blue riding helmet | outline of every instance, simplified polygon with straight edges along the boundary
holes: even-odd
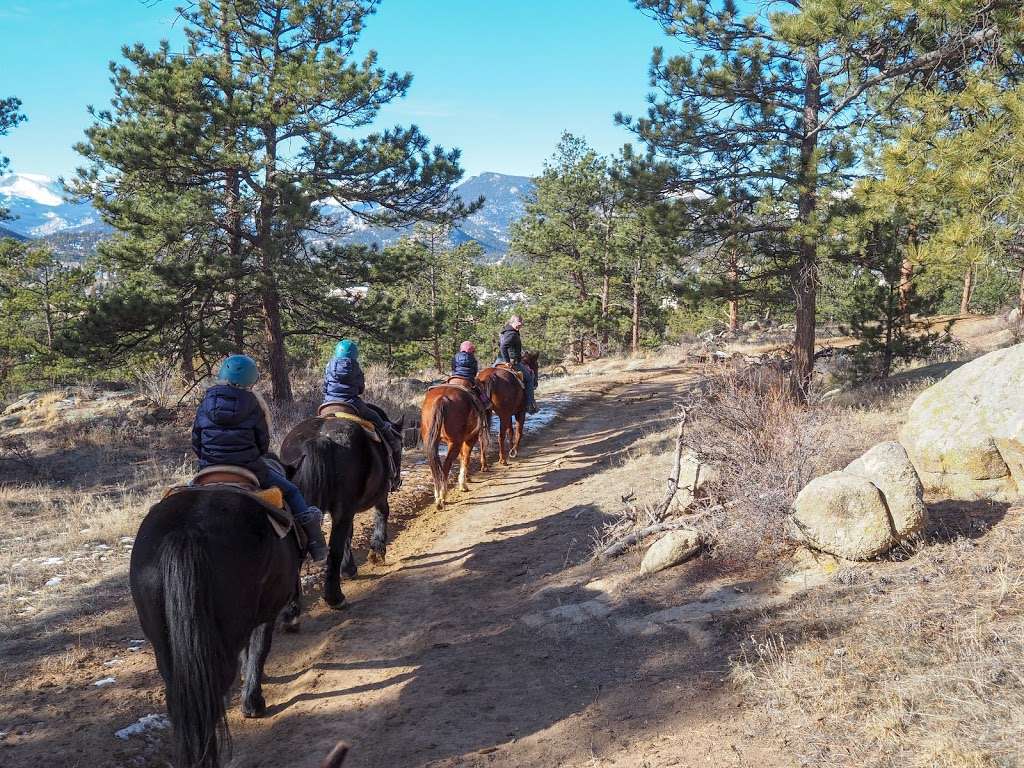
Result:
[[[255,384],[259,377],[259,372],[256,364],[253,359],[245,355],[232,355],[225,359],[220,368],[218,374],[219,379],[236,386],[248,388]]]
[[[336,344],[334,351],[334,358],[347,358],[355,360],[358,356],[358,345],[355,341],[348,339],[343,339]]]

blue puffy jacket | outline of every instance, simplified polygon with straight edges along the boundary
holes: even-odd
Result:
[[[452,376],[463,377],[472,380],[476,378],[478,371],[478,363],[474,355],[468,352],[463,352],[459,351],[454,357],[452,361]]]
[[[325,370],[324,391],[324,403],[339,403],[354,404],[358,403],[365,387],[364,376],[357,360],[349,358],[341,358],[335,357],[330,360]]]
[[[225,464],[249,467],[262,465],[261,458],[269,449],[270,435],[265,415],[256,396],[249,390],[224,384],[218,384],[208,389],[198,408],[192,432],[192,446],[199,459],[200,468],[215,464]]]

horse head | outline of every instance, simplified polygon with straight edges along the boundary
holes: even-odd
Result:
[[[539,352],[523,352],[521,359],[522,363],[529,368],[533,373],[536,380],[539,372]]]

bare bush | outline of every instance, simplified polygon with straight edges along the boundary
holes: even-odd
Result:
[[[858,452],[847,430],[848,413],[829,404],[799,405],[789,397],[785,376],[769,368],[728,372],[714,377],[692,409],[693,426],[684,435],[685,444],[704,461],[718,468],[719,479],[710,494],[727,502],[702,521],[722,550],[738,557],[749,557],[759,553],[772,557],[786,544],[785,525],[796,494],[815,476],[840,468]]]
[[[176,407],[183,395],[183,387],[182,382],[176,371],[158,366],[154,366],[146,368],[142,368],[136,373],[135,384],[139,395],[155,408],[161,408],[170,409]]]

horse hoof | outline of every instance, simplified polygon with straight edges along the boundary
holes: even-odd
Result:
[[[287,621],[283,622],[282,626],[282,630],[286,633],[293,634],[299,633],[301,627],[301,623],[297,620],[292,621]]]
[[[338,611],[343,611],[348,609],[349,605],[346,599],[342,597],[341,601],[336,603],[329,603],[329,607],[333,610]]]
[[[332,608],[339,608],[344,606],[346,599],[344,595],[339,591],[334,594],[325,594],[324,599],[328,606]]]
[[[253,705],[244,704],[242,708],[242,714],[245,719],[255,719],[262,718],[266,712],[266,703],[262,699]]]
[[[358,574],[358,567],[354,562],[351,566],[346,566],[343,570],[343,574],[348,577],[354,579]]]

